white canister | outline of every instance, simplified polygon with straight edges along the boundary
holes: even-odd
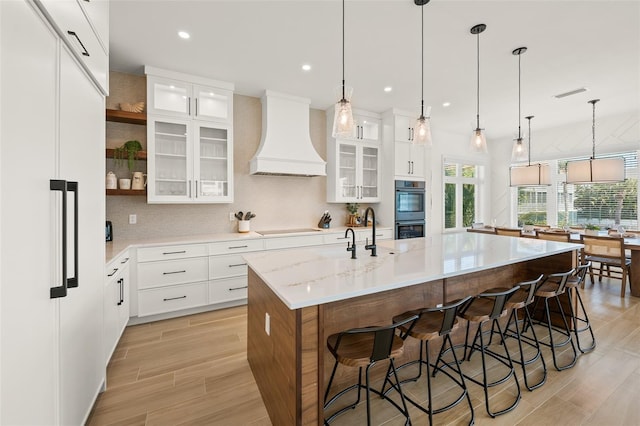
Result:
[[[119,183],[120,189],[129,190],[131,187],[131,179],[119,179]]]
[[[106,189],[117,189],[117,178],[115,174],[111,171],[109,171],[106,176],[106,182],[105,180],[106,185]]]
[[[238,232],[241,233],[246,233],[250,232],[250,221],[248,220],[239,220],[238,223]]]

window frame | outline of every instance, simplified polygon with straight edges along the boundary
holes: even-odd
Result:
[[[466,183],[475,185],[474,198],[474,217],[473,222],[482,221],[482,211],[481,202],[483,198],[485,179],[485,164],[476,160],[458,157],[443,157],[441,165],[442,189],[443,193],[442,202],[442,233],[451,233],[463,231],[468,227],[463,226],[463,219],[464,215],[463,208],[463,187]],[[456,222],[454,227],[450,228],[446,228],[446,191],[445,189],[447,184],[455,184],[455,206]],[[461,176],[463,166],[475,166],[475,177],[471,178]],[[456,176],[445,176],[446,164],[456,164]]]

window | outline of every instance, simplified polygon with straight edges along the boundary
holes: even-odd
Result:
[[[540,225],[547,224],[547,186],[523,186],[517,188],[517,220],[518,226],[529,225]]]
[[[475,220],[477,215],[479,176],[479,166],[465,162],[458,162],[445,159],[443,167],[444,193],[444,229],[452,229],[469,227]]]

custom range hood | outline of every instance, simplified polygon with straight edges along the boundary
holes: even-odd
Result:
[[[267,89],[261,99],[262,105],[262,135],[260,144],[256,153],[250,162],[250,175],[326,176],[326,163],[315,150],[310,139],[309,128],[309,99],[302,98],[276,92]]]

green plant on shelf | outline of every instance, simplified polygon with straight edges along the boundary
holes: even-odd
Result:
[[[587,224],[585,227],[585,229],[590,230],[600,230],[600,226],[592,224]]]
[[[114,156],[115,164],[117,167],[121,166],[125,159],[126,158],[129,171],[133,172],[135,165],[135,160],[137,160],[138,154],[143,149],[141,143],[136,140],[131,140],[126,142],[121,146],[114,149]]]
[[[358,203],[347,203],[346,206],[347,209],[350,214],[354,215],[358,213],[359,205]]]

